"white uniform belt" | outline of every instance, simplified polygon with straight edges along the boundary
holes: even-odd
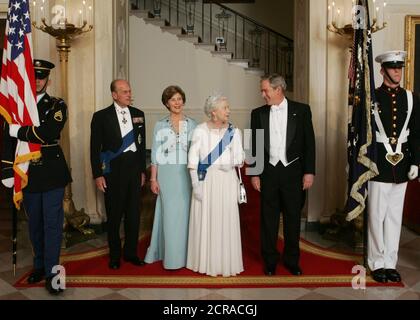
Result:
[[[383,124],[379,115],[378,105],[376,103],[374,110],[374,117],[379,131],[376,134],[377,142],[383,143],[388,155],[401,154],[402,152],[402,144],[408,141],[408,138],[410,131],[408,127],[409,122],[413,108],[413,96],[411,91],[406,90],[408,106],[407,114],[405,122],[400,134],[399,138],[393,137],[389,138],[386,134]],[[395,153],[392,149],[391,145],[396,145]],[[404,155],[402,154],[402,158]]]
[[[385,135],[386,136],[381,135],[381,133],[377,131],[376,132],[376,140],[379,144],[380,143],[397,144],[400,143],[402,144],[408,142],[409,130],[405,130],[405,132],[401,132],[400,136],[397,140],[397,138],[390,138]]]

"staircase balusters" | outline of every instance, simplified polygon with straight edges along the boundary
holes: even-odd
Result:
[[[215,17],[221,12],[225,11],[233,16],[233,27],[231,23],[225,33],[225,40],[226,46],[223,51],[231,52],[234,59],[243,59],[249,61],[249,67],[262,69],[266,73],[276,72],[282,74],[288,83],[289,88],[293,88],[293,40],[286,37],[268,27],[225,6],[219,3],[205,2],[202,0],[196,0],[197,4],[201,1],[201,5],[197,5],[196,9],[202,11],[194,16],[194,21],[189,21],[187,26],[188,14],[187,7],[184,1],[180,6],[180,0],[161,0],[161,19],[165,20],[172,26],[182,27],[186,31],[191,31],[191,24],[194,25],[193,33],[200,36],[198,41],[206,43],[215,44],[214,29],[220,33],[218,21]],[[132,9],[141,9],[153,12],[153,0],[130,0]],[[257,30],[258,35],[253,34],[253,30]],[[176,14],[176,19],[172,16]]]

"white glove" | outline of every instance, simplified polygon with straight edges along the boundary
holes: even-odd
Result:
[[[419,169],[418,166],[412,165],[411,164],[410,170],[408,174],[408,178],[411,180],[413,180],[417,178],[418,177],[418,173]]]
[[[3,178],[2,183],[6,188],[12,188],[14,185],[14,179],[13,177],[11,178],[4,179]]]
[[[197,182],[199,183],[193,184],[193,195],[196,200],[201,201],[202,201],[203,195],[203,183],[201,182]]]
[[[10,124],[9,127],[9,135],[12,137],[17,138],[18,132],[21,127],[20,125],[16,124]]]
[[[190,174],[193,190],[193,195],[196,200],[201,201],[203,196],[203,184],[202,182],[198,180],[198,177],[197,170],[190,169]]]

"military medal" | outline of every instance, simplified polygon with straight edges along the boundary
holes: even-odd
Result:
[[[138,137],[138,143],[141,144],[142,140],[141,134],[139,134]]]
[[[124,110],[122,111],[121,112],[121,113],[123,117],[122,122],[124,125],[128,122],[126,118],[125,117],[126,111]]]
[[[144,118],[142,117],[134,117],[132,120],[133,123],[136,124],[143,124],[144,122]]]

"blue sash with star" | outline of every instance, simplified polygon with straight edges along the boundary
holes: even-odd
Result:
[[[115,152],[109,151],[105,151],[100,153],[100,160],[102,164],[102,170],[104,175],[109,173],[111,172],[110,163],[111,161],[123,153],[123,151],[129,147],[129,146],[135,142],[134,137],[134,132],[132,129],[130,132],[126,134],[123,138],[123,142],[120,148]]]
[[[199,181],[203,181],[204,180],[207,173],[207,169],[216,161],[225,150],[226,148],[231,142],[233,138],[234,134],[234,129],[231,123],[229,126],[221,140],[217,146],[211,151],[207,157],[199,162],[197,171],[198,173],[198,177]]]

